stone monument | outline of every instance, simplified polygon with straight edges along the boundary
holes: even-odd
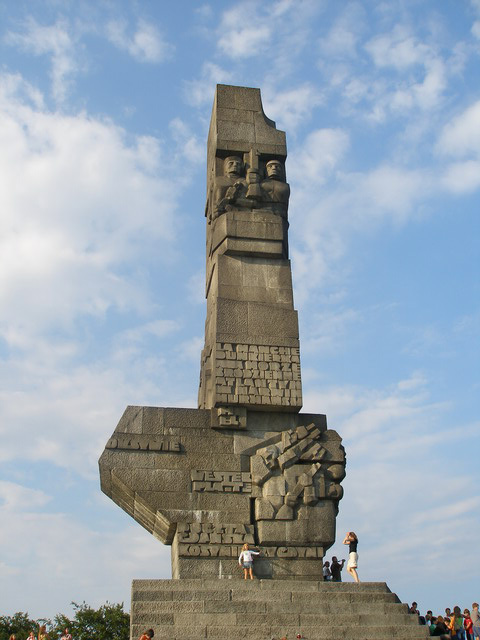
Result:
[[[287,585],[310,583],[307,593],[319,589],[324,553],[335,542],[335,522],[345,474],[345,453],[338,433],[328,429],[325,414],[301,414],[302,394],[298,321],[294,305],[288,246],[288,208],[290,193],[285,167],[287,153],[285,135],[264,115],[259,89],[217,85],[208,137],[206,223],[206,288],[207,310],[204,347],[201,356],[198,409],[142,407],[128,406],[99,460],[102,490],[154,536],[172,548],[172,581],[133,582],[132,634],[136,634],[142,624],[165,623],[165,588],[171,601],[182,585],[182,598],[192,600],[191,593],[214,588],[220,600],[233,600],[231,582],[222,579],[243,577],[237,561],[244,542],[261,551],[253,567],[259,585],[285,583],[278,601],[294,591]],[[214,636],[222,608],[197,637]],[[189,632],[179,631],[180,621],[171,617],[168,637],[187,637]],[[147,598],[157,604],[142,618]],[[188,611],[179,602],[176,611]],[[242,637],[237,626],[234,637]]]

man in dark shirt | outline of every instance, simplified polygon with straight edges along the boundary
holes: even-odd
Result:
[[[337,582],[342,582],[341,576],[341,572],[343,568],[345,563],[345,558],[340,563],[335,555],[332,559],[330,568],[332,576],[332,581]]]
[[[417,608],[417,604],[416,602],[412,602],[412,604],[410,608],[409,609],[409,613],[411,614],[415,614],[419,615],[419,611]]]

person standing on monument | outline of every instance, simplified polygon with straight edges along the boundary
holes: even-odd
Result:
[[[342,582],[341,576],[341,572],[343,568],[345,563],[345,559],[343,559],[339,562],[336,556],[333,556],[330,568],[331,569],[332,579],[335,582]]]
[[[243,547],[238,560],[239,566],[243,567],[244,573],[244,578],[246,581],[249,574],[251,580],[254,580],[253,573],[253,555],[260,555],[260,552],[253,551],[249,549],[248,543],[244,543]]]
[[[332,580],[332,575],[330,567],[330,563],[329,561],[325,561],[323,565],[323,579],[324,581],[328,581]]]
[[[349,545],[349,556],[347,564],[347,571],[353,578],[356,583],[360,583],[357,572],[358,556],[357,550],[358,542],[358,538],[356,534],[352,531],[346,533],[346,535],[343,541],[343,544]]]

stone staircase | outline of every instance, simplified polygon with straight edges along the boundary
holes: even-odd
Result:
[[[429,636],[427,627],[418,625],[418,617],[408,614],[407,605],[401,603],[396,595],[390,591],[386,583],[339,583],[293,580],[261,580],[247,581],[236,579],[180,579],[176,580],[134,580],[132,586],[131,623],[131,640],[137,640],[145,629],[154,628],[156,640],[191,640],[203,638],[263,640],[279,639],[285,637],[292,640],[299,634],[308,640],[375,640],[379,639],[420,640]]]

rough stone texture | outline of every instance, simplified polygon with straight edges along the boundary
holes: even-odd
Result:
[[[207,314],[205,329],[205,346],[202,353],[199,408],[221,407],[226,404],[243,406],[255,409],[299,412],[302,405],[302,394],[299,349],[298,318],[293,306],[293,294],[290,263],[288,259],[288,204],[290,192],[285,175],[286,145],[285,136],[263,112],[259,90],[219,85],[215,97],[208,141],[207,166],[207,276],[206,280]]]
[[[173,577],[236,576],[241,545],[247,542],[262,551],[255,565],[258,576],[279,579],[300,578],[315,580],[321,572],[323,554],[335,541],[335,521],[345,473],[345,453],[338,434],[328,428],[323,414],[301,414],[302,394],[298,316],[294,308],[291,267],[288,257],[288,207],[290,192],[285,173],[286,147],[285,136],[263,112],[259,90],[219,85],[215,96],[207,148],[207,233],[205,346],[202,353],[198,409],[127,407],[99,462],[102,490],[164,544],[171,544]],[[226,532],[234,526],[236,534]]]
[[[157,638],[188,640],[195,638],[273,638],[303,636],[311,639],[421,639],[428,635],[384,583],[334,584],[319,582],[325,552],[335,541],[335,522],[345,474],[345,452],[338,434],[328,428],[324,414],[303,414],[298,319],[293,304],[291,268],[288,256],[288,204],[290,192],[285,176],[286,138],[263,113],[259,90],[219,85],[216,93],[208,141],[207,176],[207,234],[205,346],[202,353],[198,409],[127,406],[99,461],[102,490],[155,537],[172,547],[172,581],[134,581],[132,593],[131,639],[138,638],[146,628],[153,627]],[[260,551],[254,563],[255,581],[238,580],[242,573],[237,559],[245,542]]]
[[[400,640],[419,640],[428,637],[428,628],[418,625],[418,618],[409,614],[407,604],[401,604],[385,583],[326,583],[317,581],[289,580],[282,581],[268,580],[245,581],[241,580],[221,580],[207,577],[199,580],[134,580],[132,587],[131,638],[138,638],[144,629],[151,627],[155,630],[155,637],[188,640],[196,638],[279,638],[284,637],[295,638],[298,633],[310,640],[364,640],[392,638]]]
[[[234,406],[208,410],[140,407],[128,407],[100,459],[101,486],[103,491],[163,543],[173,544],[172,566],[174,577],[234,575],[238,572],[238,557],[243,543],[260,545],[262,556],[257,562],[259,575],[283,579],[296,574],[316,579],[320,573],[323,553],[334,541],[337,504],[341,496],[340,482],[344,477],[345,454],[338,434],[327,429],[324,415],[275,412],[256,412]],[[206,526],[200,531],[194,530],[201,524]],[[219,527],[225,528],[224,534],[219,535]]]

